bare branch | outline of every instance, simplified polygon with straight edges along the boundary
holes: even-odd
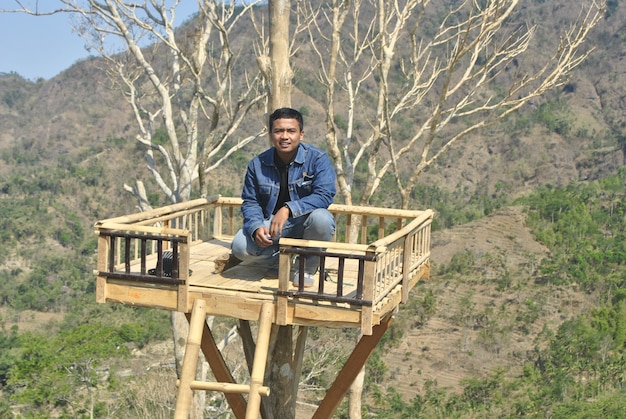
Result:
[[[238,25],[248,24],[252,10],[262,0],[255,0],[246,2],[209,0],[198,1],[198,14],[183,28],[176,28],[177,8],[181,1],[168,2],[151,0],[129,2],[119,0],[60,0],[64,7],[50,10],[30,10],[20,1],[15,11],[36,15],[60,13],[72,13],[75,18],[75,29],[91,49],[105,59],[116,86],[122,91],[134,114],[138,133],[137,140],[145,149],[148,170],[170,202],[178,202],[190,198],[192,187],[197,187],[201,194],[205,192],[208,173],[218,167],[224,160],[258,136],[253,134],[240,141],[240,128],[247,115],[266,99],[266,94],[258,68],[248,64],[253,53],[234,46],[231,40],[232,34]]]
[[[366,182],[359,194],[364,206],[377,191],[384,176],[392,173],[405,208],[420,174],[450,149],[458,140],[497,122],[519,109],[531,100],[565,83],[573,70],[584,61],[590,51],[584,49],[584,41],[602,17],[604,3],[591,0],[582,9],[580,16],[562,36],[553,53],[535,68],[522,66],[524,55],[531,46],[537,28],[520,25],[508,28],[520,0],[462,1],[450,10],[438,2],[414,0],[394,1],[371,0],[367,5],[337,1],[318,13],[326,18],[310,25],[309,37],[320,62],[320,79],[326,88],[327,128],[326,141],[335,164],[341,193],[348,205],[352,202],[354,172],[359,166],[366,172]],[[353,17],[355,25],[351,28],[338,18],[351,10],[352,17],[369,7],[377,26],[364,28],[356,23],[363,21]],[[343,117],[349,122],[340,129],[335,122]],[[411,120],[411,133],[401,126]],[[403,163],[416,156],[416,164]],[[360,69],[361,77],[355,77],[354,69]],[[439,23],[434,19],[443,13]],[[406,166],[412,167],[407,177]]]

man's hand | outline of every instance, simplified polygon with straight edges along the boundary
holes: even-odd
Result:
[[[269,229],[264,226],[258,228],[254,233],[254,239],[259,247],[264,248],[271,246],[273,244],[273,240],[281,237],[283,227],[290,215],[290,211],[288,207],[283,207],[273,216]]]
[[[289,207],[284,206],[279,209],[271,220],[269,232],[271,237],[275,239],[280,238],[282,234],[283,227],[289,217],[290,213]]]
[[[263,226],[254,231],[254,239],[259,247],[264,248],[271,246],[273,244],[271,236],[270,236],[268,228]]]

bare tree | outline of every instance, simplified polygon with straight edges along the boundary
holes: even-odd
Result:
[[[366,184],[358,193],[360,205],[366,205],[377,191],[384,176],[391,175],[395,181],[404,208],[408,207],[410,196],[421,174],[462,138],[500,121],[532,100],[565,83],[572,72],[587,56],[590,50],[582,47],[589,33],[602,17],[605,2],[592,0],[582,7],[579,17],[561,37],[553,52],[541,63],[524,67],[524,55],[528,50],[537,28],[512,22],[519,0],[432,2],[428,0],[387,1],[361,0],[333,0],[322,5],[311,5],[308,13],[319,17],[310,25],[310,43],[319,57],[320,68],[319,77],[326,90],[326,143],[335,162],[341,196],[347,205],[354,201],[354,175],[360,163],[366,169]],[[367,12],[371,14],[366,20],[360,16]]]
[[[262,0],[251,0],[246,2],[209,0],[198,1],[198,12],[184,29],[177,29],[177,10],[180,0],[142,0],[134,2],[119,0],[58,0],[62,7],[51,9],[49,5],[16,0],[16,12],[38,15],[70,13],[75,17],[75,30],[85,40],[87,45],[108,63],[109,78],[124,95],[133,113],[138,133],[136,139],[145,149],[147,168],[165,197],[172,203],[189,200],[195,187],[200,196],[207,192],[207,175],[218,167],[232,154],[263,134],[264,126],[254,134],[243,135],[238,130],[250,112],[266,106],[266,94],[261,71],[246,58],[254,57],[253,52],[233,45],[233,30],[240,21],[249,18],[251,9]],[[175,353],[178,367],[182,363],[189,324],[182,313],[173,312],[172,319]],[[141,210],[149,209],[150,205],[143,181],[137,180],[134,185],[124,185],[125,189],[134,195]],[[196,416],[202,417],[203,404],[201,396],[195,407]]]
[[[537,28],[512,19],[519,0],[505,0],[432,2],[428,0],[331,0],[322,4],[311,2],[304,8],[311,19],[308,43],[317,54],[320,68],[318,76],[325,89],[326,145],[335,163],[340,194],[345,204],[352,204],[357,195],[359,205],[367,205],[378,189],[383,178],[389,175],[394,179],[403,208],[409,208],[411,194],[421,174],[461,139],[503,119],[532,100],[565,83],[572,72],[590,53],[583,45],[590,31],[601,19],[605,5],[603,1],[591,1],[582,6],[579,16],[561,36],[552,53],[542,62],[524,66],[524,59]],[[361,417],[362,373],[352,386],[350,401],[350,418]],[[357,169],[365,173],[365,182],[362,189],[355,191],[353,187]]]
[[[56,9],[29,8],[26,2],[16,1],[20,12],[36,15],[71,13],[75,18],[75,30],[85,40],[88,47],[107,61],[110,79],[125,96],[134,115],[138,132],[136,139],[145,147],[147,168],[170,203],[188,200],[196,181],[198,194],[206,193],[208,174],[217,168],[232,154],[263,134],[263,129],[244,137],[238,130],[249,113],[265,106],[266,97],[262,76],[257,67],[249,65],[253,52],[233,45],[233,29],[242,19],[249,19],[249,11],[262,0],[224,2],[208,0],[198,2],[198,12],[184,30],[178,29],[177,10],[180,0],[146,0],[135,2],[116,0],[58,0],[64,7]],[[149,205],[143,183],[138,181],[136,185],[125,188],[135,194],[143,210]]]

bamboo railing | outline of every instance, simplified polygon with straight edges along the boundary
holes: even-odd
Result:
[[[333,241],[327,242],[283,238],[279,239],[280,263],[277,296],[277,324],[287,323],[287,307],[294,299],[349,304],[362,311],[362,327],[371,331],[371,316],[377,305],[384,304],[391,293],[401,290],[400,302],[406,302],[409,291],[420,278],[428,274],[430,250],[430,231],[433,214],[431,210],[420,211],[339,205],[335,204],[328,209],[336,219],[337,227]],[[218,195],[155,209],[150,211],[100,221],[95,225],[98,234],[97,299],[103,303],[106,299],[106,281],[115,279],[168,287],[175,290],[178,296],[177,311],[188,311],[189,270],[189,252],[192,245],[211,239],[230,240],[241,226],[240,206],[242,199],[223,197]],[[295,290],[290,285],[292,262],[296,256],[301,261],[308,255],[320,256],[320,265],[317,289],[310,291],[301,286]],[[326,266],[336,266],[336,284],[331,292],[325,288]],[[345,292],[344,284],[348,265],[356,267],[356,278],[352,267],[350,281],[356,281],[356,292]],[[170,273],[162,270],[165,251],[173,252],[173,266]],[[301,265],[297,268],[301,277],[304,271]]]

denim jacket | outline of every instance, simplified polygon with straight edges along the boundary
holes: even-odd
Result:
[[[333,201],[336,191],[335,181],[336,177],[330,160],[324,151],[310,144],[300,143],[297,153],[288,170],[289,198],[288,204],[293,218],[308,214],[319,208],[327,208]],[[280,173],[274,161],[275,154],[273,146],[251,160],[248,165],[243,187],[242,196],[243,201],[241,209],[244,217],[244,233],[250,236],[262,225],[264,220],[270,218],[278,199],[280,188]]]

